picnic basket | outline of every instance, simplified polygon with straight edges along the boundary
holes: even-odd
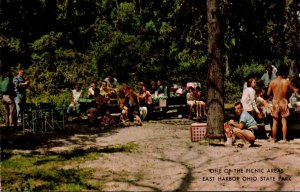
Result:
[[[190,138],[192,142],[196,142],[203,139],[205,137],[206,133],[207,123],[193,123],[192,125],[191,123],[190,132]]]

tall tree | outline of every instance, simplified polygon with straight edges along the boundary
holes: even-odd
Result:
[[[220,10],[218,6],[217,0],[207,0],[207,8],[208,30],[208,96],[207,100],[208,106],[208,116],[207,121],[208,125],[207,130],[208,130],[207,134],[208,138],[212,140],[217,139],[222,139],[224,136],[223,128],[224,118],[224,76],[223,78],[224,71],[224,67],[222,61],[222,47],[223,37],[220,25],[219,18],[220,14]]]
[[[299,29],[297,25],[297,8],[300,8],[300,4],[298,4],[298,1],[292,0],[286,0],[285,18],[286,20],[286,36],[285,36],[287,48],[287,52],[286,56],[288,57],[289,71],[289,77],[292,79],[297,77],[299,72],[299,61],[300,61],[299,57],[300,53],[299,38]]]

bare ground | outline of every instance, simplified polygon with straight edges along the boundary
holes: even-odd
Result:
[[[144,126],[113,129],[106,132],[84,128],[80,125],[75,125],[72,129],[73,134],[65,135],[60,137],[54,136],[46,142],[31,144],[24,143],[19,146],[13,145],[1,146],[12,149],[12,153],[40,152],[58,152],[77,149],[101,148],[123,144],[133,143],[138,148],[132,152],[125,152],[105,153],[97,159],[86,161],[82,163],[69,165],[64,168],[78,167],[83,168],[92,168],[95,172],[89,178],[95,182],[105,182],[104,190],[111,191],[164,191],[177,190],[181,191],[228,190],[248,190],[255,191],[259,190],[270,191],[280,190],[289,191],[300,190],[300,139],[293,139],[288,144],[272,143],[262,139],[256,141],[256,146],[251,148],[246,147],[240,148],[236,146],[226,147],[222,145],[209,145],[204,142],[191,142],[189,136],[189,128],[192,121],[185,119],[171,119],[167,120],[144,122]]]

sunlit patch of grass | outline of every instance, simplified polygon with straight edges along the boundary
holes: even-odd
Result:
[[[138,145],[132,142],[126,144],[111,146],[99,149],[95,148],[83,149],[77,149],[61,153],[53,154],[35,154],[13,155],[9,158],[1,161],[1,183],[3,191],[39,191],[44,190],[67,191],[94,190],[101,190],[105,186],[103,182],[95,180],[92,177],[94,170],[86,168],[82,169],[77,167],[75,168],[63,168],[67,165],[77,165],[85,161],[94,160],[103,155],[103,153],[126,152],[133,152],[138,149]]]
[[[93,185],[89,184],[87,179],[93,174],[93,170],[89,169],[81,169],[77,168],[69,169],[63,169],[62,167],[67,164],[74,163],[78,163],[77,159],[68,160],[64,160],[61,156],[57,155],[24,155],[26,156],[17,155],[10,158],[1,162],[1,169],[2,189],[5,191],[37,191],[46,189],[47,190],[57,190],[62,191],[69,190],[67,191],[91,189],[94,190],[102,186],[102,184]],[[90,161],[89,157],[93,157],[97,156],[95,154],[91,155],[87,155],[85,159]],[[83,159],[79,159],[80,162]]]
[[[105,147],[107,148],[102,149],[102,152],[108,153],[119,152],[136,152],[138,150],[138,146],[137,144],[133,142],[128,142],[130,143],[124,144],[111,146]]]

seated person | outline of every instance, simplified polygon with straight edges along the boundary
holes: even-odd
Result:
[[[206,103],[203,101],[202,96],[201,90],[199,86],[197,86],[195,91],[194,93],[196,104],[197,117],[200,118],[198,117],[202,117],[202,110],[203,108],[203,112],[204,116],[207,116],[206,107]]]
[[[90,88],[89,86],[88,93],[88,98],[93,99],[94,97],[94,91],[97,87],[98,85],[96,81],[91,81]]]
[[[187,101],[187,105],[191,106],[190,107],[190,109],[189,113],[191,114],[189,116],[191,119],[192,115],[193,107],[196,106],[196,103],[194,95],[194,89],[193,87],[189,87],[188,91],[189,90],[186,96]],[[198,112],[197,110],[197,114],[199,114]]]
[[[170,96],[173,97],[177,96],[176,93],[176,92],[178,89],[179,88],[177,84],[173,84],[171,88],[170,89]]]
[[[143,119],[145,119],[147,115],[148,111],[149,110],[150,110],[152,102],[152,98],[150,93],[146,88],[143,82],[140,82],[139,85],[139,89],[138,100],[140,108],[140,113],[143,117]],[[142,110],[142,114],[141,112]]]
[[[153,96],[155,93],[155,92],[157,89],[155,81],[152,80],[150,83],[149,93],[150,92]]]
[[[179,87],[176,92],[176,94],[175,92],[176,96],[181,97],[186,97],[186,95],[188,92],[187,87],[183,86],[184,87]]]
[[[106,111],[106,113],[101,120],[101,126],[105,127],[109,127],[115,125],[115,120],[114,118],[109,111]]]
[[[228,122],[228,126],[229,124],[231,128],[230,132],[231,130],[233,137],[237,136],[237,137],[241,139],[245,144],[249,142],[251,145],[249,146],[254,146],[254,143],[256,138],[256,134],[258,130],[257,124],[253,117],[246,111],[243,110],[243,107],[241,102],[236,102],[234,108],[235,106],[235,112],[239,117],[239,121],[237,122],[233,120],[231,120]],[[228,138],[226,139],[229,140],[234,140],[234,138]],[[226,136],[228,136],[227,132],[229,131],[225,130]]]
[[[89,122],[94,122],[92,123],[97,124],[97,117],[102,116],[106,113],[107,109],[107,102],[105,98],[100,93],[100,89],[98,88],[96,88],[94,94],[95,92],[95,102],[91,105],[93,105],[88,111],[87,109],[88,118]]]
[[[129,87],[128,87],[126,82],[122,82],[122,85],[120,89],[119,90],[119,91],[123,91],[125,94],[125,96],[128,96],[129,94]]]
[[[124,111],[123,110],[120,118],[120,122],[121,126],[130,126],[130,124],[127,113]]]
[[[163,81],[159,79],[157,82],[157,88],[156,92],[157,90],[157,95],[164,95],[164,86],[162,82]]]
[[[75,114],[79,116],[80,112],[80,106],[79,101],[78,103],[79,98],[83,98],[83,90],[81,88],[81,83],[76,83],[75,87],[71,92],[72,101],[71,102],[67,109],[67,117],[66,117],[68,120],[68,117],[71,112],[71,110],[77,113]]]
[[[106,81],[102,81],[101,84],[100,90],[100,94],[106,98],[108,98],[110,93],[110,90],[109,89]]]
[[[111,75],[109,75],[103,80],[108,83],[107,84],[107,85],[109,89],[113,89],[117,88],[118,84],[118,83],[117,79],[112,76],[114,75],[109,74]]]

